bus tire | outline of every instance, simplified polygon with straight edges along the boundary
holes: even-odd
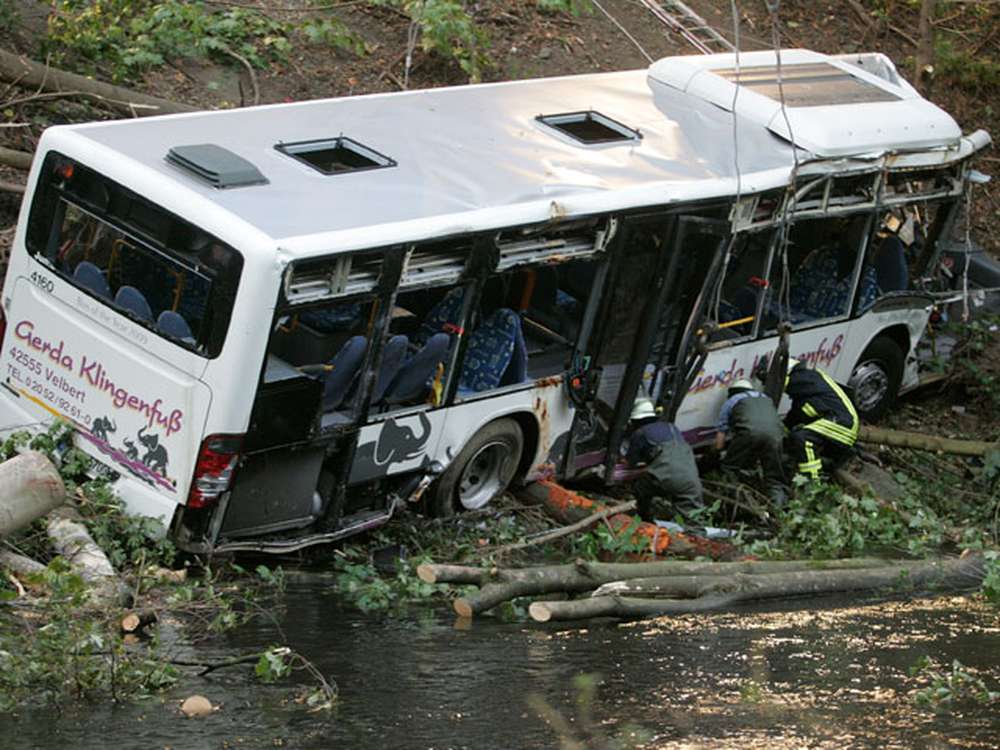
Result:
[[[474,510],[484,507],[495,497],[505,491],[513,479],[520,461],[524,440],[521,428],[514,419],[502,418],[487,424],[476,433],[428,491],[427,508],[431,514],[439,517],[452,515],[465,510]]]
[[[860,357],[852,372],[848,384],[853,391],[855,404],[859,417],[866,422],[877,422],[895,402],[902,379],[905,355],[898,344],[888,336],[879,336],[872,341]]]

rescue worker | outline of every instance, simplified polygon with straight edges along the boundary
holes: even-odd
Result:
[[[632,430],[625,460],[630,467],[645,466],[645,472],[633,483],[639,514],[643,520],[652,522],[656,516],[667,517],[674,511],[684,514],[703,507],[703,491],[693,451],[678,428],[674,424],[658,419],[652,400],[641,396],[635,402],[630,417]]]
[[[782,451],[784,428],[773,402],[767,395],[758,390],[749,380],[741,379],[732,383],[728,389],[727,398],[720,411],[715,440],[715,449],[721,452],[725,447],[722,468],[733,473],[752,472],[759,465],[763,473],[767,494],[776,508],[780,508],[787,500]]]
[[[789,431],[789,448],[797,463],[797,472],[817,480],[823,467],[834,470],[852,455],[859,431],[859,418],[852,402],[841,386],[819,368],[811,369],[794,358],[789,358],[785,392],[791,400],[791,408],[784,421]]]

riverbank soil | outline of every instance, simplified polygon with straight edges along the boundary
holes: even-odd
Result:
[[[265,55],[268,37],[252,42],[261,65],[250,71],[238,58],[249,59],[246,47],[235,55],[216,50],[189,57],[180,41],[164,40],[163,64],[131,67],[126,74],[107,57],[95,62],[94,55],[103,51],[94,21],[80,23],[78,34],[68,33],[48,3],[31,0],[14,0],[0,12],[0,46],[39,61],[56,57],[61,67],[126,84],[146,93],[207,108],[225,108],[253,102],[255,87],[261,104],[281,102],[434,87],[469,82],[469,66],[447,54],[422,48],[435,41],[426,32],[407,55],[412,22],[394,4],[344,3],[341,9],[300,0],[206,3],[203,7],[221,14],[244,4],[256,18],[273,20],[272,36],[286,36],[287,49]],[[646,9],[631,0],[604,0],[602,13],[587,0],[562,3],[581,12],[545,11],[538,6],[559,6],[559,2],[541,3],[529,0],[483,0],[470,11],[480,56],[473,73],[483,82],[642,68],[653,58],[696,52],[686,43],[660,25]],[[769,49],[776,43],[831,53],[878,50],[890,56],[902,73],[912,81],[919,34],[919,3],[890,0],[833,1],[785,0],[773,17],[762,0],[738,3],[740,49]],[[1000,5],[993,3],[940,3],[935,22],[937,57],[927,95],[955,117],[966,133],[981,128],[1000,134],[1000,109],[991,105],[1000,91]],[[48,125],[121,116],[82,97],[41,98],[13,87],[0,88],[1,146],[31,152],[42,129]],[[996,181],[973,195],[973,227],[977,240],[996,253],[1000,248],[1000,237],[992,229],[1000,218],[1000,188]],[[690,0],[689,5],[730,41],[735,37],[729,2]],[[332,31],[320,42],[295,31],[311,19],[341,34],[331,42]],[[12,223],[19,199],[0,193],[0,228]],[[0,180],[23,181],[23,173],[0,168]],[[116,1],[101,5],[137,9],[152,3]],[[60,31],[59,46],[45,41],[50,28]],[[109,48],[120,36],[112,25],[104,40]],[[987,154],[979,167],[986,172],[999,160]],[[124,12],[107,20],[127,26],[130,16]],[[86,3],[64,3],[63,15]]]

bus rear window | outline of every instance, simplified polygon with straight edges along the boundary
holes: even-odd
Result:
[[[29,252],[79,288],[162,337],[210,358],[218,355],[225,340],[243,261],[236,250],[129,190],[74,161],[53,153],[47,156],[29,218],[27,244]]]

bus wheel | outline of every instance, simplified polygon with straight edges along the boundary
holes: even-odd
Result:
[[[854,369],[848,383],[853,390],[855,403],[860,418],[867,422],[877,422],[894,403],[902,378],[904,363],[904,354],[897,343],[888,337],[880,336],[871,342],[862,355]]]
[[[488,424],[475,434],[445,471],[429,493],[428,508],[434,516],[448,516],[463,510],[475,510],[483,507],[507,488],[514,476],[520,461],[523,445],[523,435],[520,427],[514,419],[503,418]]]

